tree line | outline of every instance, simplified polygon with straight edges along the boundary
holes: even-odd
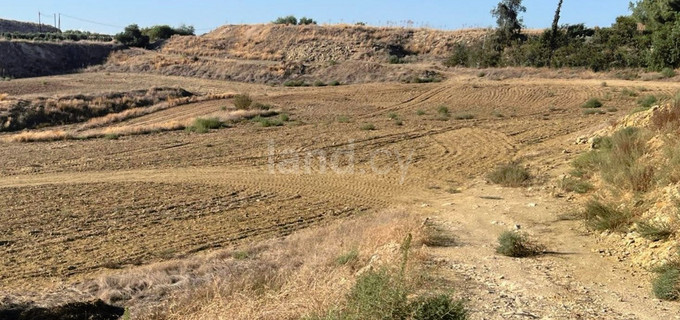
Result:
[[[667,68],[680,68],[680,0],[643,0],[630,3],[631,16],[619,16],[611,27],[601,28],[588,28],[584,24],[564,25],[559,24],[563,0],[559,0],[552,26],[541,34],[529,35],[522,33],[524,26],[521,16],[527,9],[520,0],[503,0],[490,12],[497,20],[497,28],[482,39],[467,45],[458,44],[445,64],[452,66],[481,67],[525,66],[536,67],[585,67],[597,71],[621,68],[645,68],[658,71]]]

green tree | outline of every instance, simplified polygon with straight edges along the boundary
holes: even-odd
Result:
[[[119,42],[127,46],[134,47],[147,47],[149,43],[149,36],[143,35],[137,24],[133,24],[126,27],[122,33],[116,34],[114,38]]]
[[[526,8],[522,4],[522,0],[503,0],[490,12],[496,19],[498,27],[497,32],[498,44],[504,47],[510,46],[514,41],[523,39],[521,32],[523,25],[523,20],[519,17],[520,13],[526,12]]]
[[[310,18],[305,17],[301,17],[298,23],[300,25],[316,25],[317,23],[316,21]]]
[[[658,29],[669,23],[675,22],[678,18],[678,13],[680,13],[680,0],[640,0],[635,2],[630,2],[630,10],[632,11],[632,15],[636,20],[645,25],[652,30]]]
[[[563,5],[563,0],[559,0],[558,4],[553,21],[552,26],[550,37],[550,52],[548,62],[549,63],[551,62],[554,52],[557,48],[557,42],[559,27],[559,23],[562,5]]]
[[[296,17],[292,15],[291,15],[284,17],[280,17],[273,21],[274,24],[296,25],[297,25],[298,21]]]

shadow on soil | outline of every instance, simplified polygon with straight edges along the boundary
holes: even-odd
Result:
[[[10,305],[0,306],[0,319],[5,320],[44,320],[48,319],[55,320],[118,320],[124,313],[124,308],[109,305],[100,300],[91,302],[76,302],[50,308],[43,308],[30,305]]]

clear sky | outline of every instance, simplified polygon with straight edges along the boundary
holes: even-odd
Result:
[[[361,21],[371,25],[406,25],[405,21],[412,20],[415,27],[424,26],[442,29],[452,29],[493,26],[495,22],[489,12],[499,0],[301,0],[278,1],[256,0],[186,0],[182,1],[168,0],[118,0],[110,1],[78,0],[0,0],[0,18],[38,22],[38,12],[44,13],[43,20],[53,24],[52,13],[62,13],[61,24],[62,30],[75,29],[93,31],[112,34],[121,31],[122,27],[134,23],[143,27],[156,24],[165,24],[176,26],[182,24],[193,25],[200,34],[225,24],[258,23],[269,22],[280,16],[291,15],[312,17],[320,23],[353,23]],[[628,0],[564,0],[561,23],[585,23],[590,26],[610,26],[617,16],[628,14]],[[558,0],[525,0],[524,3],[528,10],[524,15],[525,24],[530,28],[548,28],[551,24]]]

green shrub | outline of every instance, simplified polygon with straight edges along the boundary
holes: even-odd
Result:
[[[623,231],[628,226],[631,221],[631,217],[629,213],[617,210],[596,200],[592,200],[587,203],[583,214],[586,221],[586,225],[590,228],[599,231],[603,231],[607,230],[612,231]]]
[[[304,17],[303,17],[298,21],[298,25],[316,25],[317,23],[316,21],[310,18]]]
[[[455,302],[449,295],[443,294],[418,298],[411,303],[410,308],[412,311],[412,320],[464,320],[468,319],[468,313],[464,306],[463,302],[459,300]]]
[[[390,119],[394,120],[398,120],[399,118],[398,114],[391,112],[393,113],[389,113],[388,116]]]
[[[370,123],[365,123],[360,126],[361,131],[362,130],[367,131],[371,131],[376,130],[376,128],[374,124]]]
[[[330,84],[327,85],[332,86],[338,86],[342,84],[339,81],[335,80],[332,81],[328,83]]]
[[[671,78],[675,76],[676,74],[675,70],[674,70],[671,68],[665,68],[660,72],[663,77],[667,78]]]
[[[564,191],[569,192],[573,192],[581,194],[587,193],[593,189],[593,185],[589,182],[578,179],[570,178],[566,178],[560,182],[560,186]]]
[[[267,104],[263,104],[258,102],[253,102],[250,107],[253,109],[264,110],[269,110],[275,108],[272,106]]]
[[[347,317],[351,319],[405,319],[409,313],[407,295],[407,291],[403,284],[394,277],[385,269],[381,269],[376,271],[369,271],[359,276],[354,286],[348,296],[348,304],[347,308],[350,315],[356,315],[356,317]]]
[[[349,117],[344,115],[337,117],[337,121],[340,123],[349,123],[351,121]]]
[[[284,125],[284,121],[279,117],[280,118],[271,118],[267,117],[255,116],[251,121],[258,123],[263,127],[273,127],[282,126]]]
[[[187,130],[191,132],[203,133],[207,133],[210,129],[216,129],[220,128],[223,124],[218,118],[196,118],[193,122],[191,126],[187,127]]]
[[[104,137],[105,139],[110,140],[118,140],[120,137],[120,135],[113,133],[115,134],[105,134]]]
[[[639,103],[640,107],[647,109],[650,108],[657,103],[658,99],[653,95],[648,95],[638,100],[638,105]]]
[[[475,118],[476,117],[472,114],[468,113],[459,113],[454,115],[454,119],[459,120],[470,120]]]
[[[590,108],[588,109],[600,108],[604,105],[602,103],[599,99],[595,98],[592,98],[587,101],[580,107],[585,108]]]
[[[392,64],[401,64],[405,62],[403,59],[398,56],[394,55],[391,55],[388,60],[389,63]]]
[[[252,98],[248,95],[246,94],[239,94],[234,97],[234,106],[238,109],[249,109],[253,102]]]
[[[290,15],[289,16],[281,17],[278,18],[271,23],[275,24],[296,25],[299,23],[296,17],[291,15]]]
[[[666,223],[659,223],[639,222],[637,229],[641,236],[652,241],[659,241],[666,240],[673,235],[674,231],[670,224]]]
[[[149,37],[150,41],[165,40],[170,38],[174,35],[180,35],[185,36],[190,35],[194,35],[195,30],[193,26],[187,26],[183,25],[177,28],[173,28],[167,25],[157,25],[150,27],[141,29],[141,33],[146,36]]]
[[[245,260],[249,258],[250,256],[250,254],[248,252],[244,251],[233,251],[231,255],[232,258],[238,260]]]
[[[518,163],[513,162],[508,164],[498,166],[495,170],[488,174],[487,178],[492,182],[507,187],[518,187],[526,185],[530,180],[531,176],[527,169]]]
[[[496,252],[506,256],[519,258],[535,256],[542,253],[543,249],[539,246],[529,241],[525,235],[520,233],[509,231],[504,231],[498,238],[498,247],[496,248]]]
[[[423,110],[420,109],[416,111],[416,114],[419,116],[425,115],[427,113]]]
[[[328,85],[324,82],[320,80],[317,80],[312,84],[316,87],[324,87]]]
[[[652,285],[654,295],[659,299],[670,301],[676,301],[680,299],[680,268],[676,265],[667,265],[657,270],[659,275],[653,280]]]
[[[303,87],[310,86],[303,80],[288,80],[283,83],[284,86],[289,87]]]
[[[137,47],[146,48],[149,44],[149,36],[143,35],[137,24],[133,24],[126,27],[122,33],[116,34],[114,38],[123,45],[131,47]]]
[[[338,257],[337,257],[335,261],[336,265],[346,265],[355,261],[358,260],[359,253],[357,249],[353,249],[348,252]]]

